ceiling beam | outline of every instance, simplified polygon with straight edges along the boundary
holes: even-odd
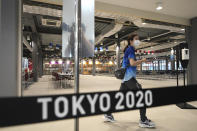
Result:
[[[61,0],[52,0],[48,1],[44,0],[32,0],[30,1],[35,1],[44,3],[48,3],[49,4],[62,6],[63,5],[63,1]]]
[[[23,42],[24,44],[30,52],[33,52],[33,49],[29,44],[24,36],[23,37]]]

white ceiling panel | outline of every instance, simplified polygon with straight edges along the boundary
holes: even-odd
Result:
[[[160,0],[95,0],[97,1],[110,4],[126,7],[136,9],[158,13],[175,16],[189,19],[197,16],[197,0],[162,0],[163,4],[163,9],[159,11],[156,10],[156,2]]]

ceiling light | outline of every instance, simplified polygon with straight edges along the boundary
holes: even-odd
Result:
[[[141,23],[144,25],[147,23],[143,22]]]
[[[162,2],[157,2],[156,5],[156,10],[162,10],[163,9]]]
[[[112,65],[114,63],[111,61],[109,61],[109,64]]]
[[[70,62],[71,61],[67,60],[67,64],[70,64]]]
[[[185,31],[185,29],[183,28],[180,30]]]
[[[155,9],[160,10],[164,8],[161,6],[159,6]]]
[[[83,64],[86,65],[86,61],[84,60],[83,59]]]
[[[64,63],[63,62],[61,59],[57,62],[60,64]]]
[[[96,64],[99,64],[99,61],[97,59]]]
[[[52,59],[51,64],[55,64],[55,61],[53,60]]]
[[[89,60],[89,64],[92,65],[93,64],[92,60]]]

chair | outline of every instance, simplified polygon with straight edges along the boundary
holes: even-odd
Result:
[[[70,88],[71,86],[71,81],[75,80],[74,79],[74,76],[73,75],[69,75],[67,78],[67,79],[69,83]]]
[[[61,80],[58,74],[59,73],[54,72],[54,74],[53,74],[55,78],[55,85],[57,85],[57,89],[61,83],[60,84],[61,81],[59,80]]]

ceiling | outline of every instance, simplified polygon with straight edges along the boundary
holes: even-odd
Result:
[[[127,7],[141,10],[148,11],[169,15],[190,19],[194,17],[197,17],[197,0],[163,0],[163,4],[164,8],[162,10],[158,11],[154,8],[156,8],[156,2],[160,0],[95,0],[97,1],[110,4],[117,5],[125,7]]]
[[[105,3],[107,3],[113,5],[135,9],[143,11],[153,12],[159,14],[164,14],[170,16],[175,16],[173,17],[188,19],[188,20],[197,16],[196,11],[197,13],[197,0],[95,0],[96,2],[96,7],[98,3],[98,2]],[[35,1],[47,3],[58,5],[62,5],[62,0],[32,0]],[[156,2],[159,2],[157,1],[161,1],[163,2],[163,6],[164,8],[162,10],[158,11],[154,8],[156,8]],[[136,16],[138,15],[137,13]]]
[[[42,40],[42,44],[45,45],[49,45],[49,43],[60,44],[62,43],[62,35],[52,34],[40,33],[40,34]]]
[[[100,47],[100,46],[104,47],[107,47],[113,45],[114,45],[117,40],[115,37],[115,34],[118,34],[120,41],[122,41],[126,40],[128,35],[136,31],[139,35],[141,40],[144,40],[145,43],[153,43],[155,46],[155,43],[165,45],[166,43],[176,41],[176,37],[184,34],[180,33],[173,32],[167,33],[171,30],[165,29],[153,28],[143,27],[139,27],[135,25],[132,21],[124,21],[124,22],[120,24],[123,24],[122,28],[110,36],[106,37],[100,42],[95,46]],[[41,45],[45,54],[49,54],[50,52],[53,56],[57,54],[59,55],[57,56],[61,56],[61,51],[60,49],[56,50],[57,49],[51,51],[47,49],[47,50],[44,49],[48,48],[49,43],[53,43],[54,45],[63,43],[62,42],[62,35],[61,23],[60,26],[49,26],[43,25],[42,19],[43,21],[43,19],[55,21],[61,21],[60,17],[53,16],[49,16],[41,14],[28,13],[26,12],[23,17],[24,25],[25,26],[25,30],[28,34],[32,32],[32,33],[36,31],[39,34],[41,42]],[[112,25],[113,25],[117,24],[115,22],[116,20],[112,18],[109,18],[95,17],[95,37],[100,36],[98,35],[102,34],[107,30],[112,30]],[[36,0],[40,2],[35,3],[37,2],[26,1],[25,4],[30,5],[34,4],[34,6],[45,7],[57,10],[61,10],[61,6],[57,6],[57,4],[61,4],[62,0]],[[126,5],[130,7],[131,4],[133,6],[132,2],[135,0],[131,1],[127,0],[123,0],[120,2],[117,0],[108,0],[107,2],[102,0],[96,0],[99,1],[108,3],[112,4],[109,2],[114,2],[115,4],[119,4],[126,7]],[[150,45],[146,44],[141,48],[147,48],[154,45]],[[139,3],[139,1],[144,1],[146,0],[136,0],[135,4]],[[115,49],[114,47],[113,52],[107,54],[110,54],[108,55],[114,54]],[[44,4],[41,2],[46,2],[51,4]],[[151,39],[149,40],[145,40],[149,37],[151,37]],[[148,1],[153,2],[153,0]],[[146,5],[146,1],[145,3],[144,5]],[[147,10],[150,11],[152,10]]]

